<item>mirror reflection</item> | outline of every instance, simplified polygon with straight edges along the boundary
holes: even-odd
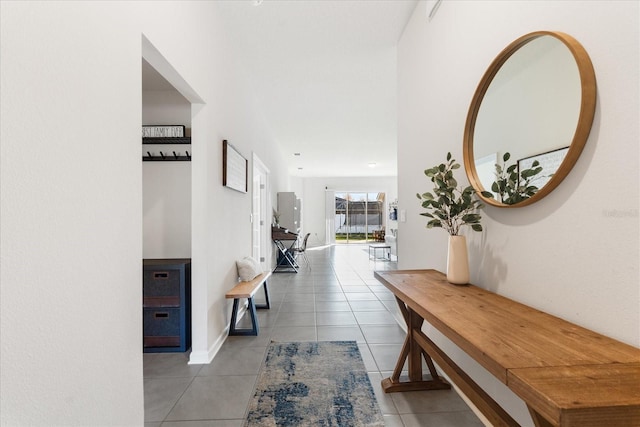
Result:
[[[559,170],[570,151],[580,128],[587,121],[588,126],[584,141],[588,135],[595,107],[595,77],[593,77],[593,105],[585,109],[583,105],[585,82],[574,51],[554,33],[540,33],[519,39],[502,52],[485,74],[472,103],[465,133],[465,167],[472,185],[483,194],[482,198],[490,204],[498,206],[528,204],[545,195],[562,180],[572,165],[565,166],[565,171],[557,177]],[[581,141],[575,148],[577,154],[570,156],[574,162],[585,143]],[[547,185],[551,185],[540,197],[536,197]],[[586,59],[593,75],[593,70],[584,51]],[[581,47],[575,40],[568,36],[570,41]]]

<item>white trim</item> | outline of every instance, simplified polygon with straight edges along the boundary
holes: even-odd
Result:
[[[207,351],[192,351],[188,363],[189,365],[200,364],[207,364],[211,363],[211,362],[222,346],[228,335],[229,327],[226,327]]]
[[[212,361],[215,356],[219,351],[229,335],[228,334],[230,327],[231,326],[227,326],[218,337],[211,347],[206,351],[192,351],[188,363],[189,365],[196,364],[208,364]],[[248,311],[247,306],[243,304],[239,309],[237,319],[237,321],[240,321]]]

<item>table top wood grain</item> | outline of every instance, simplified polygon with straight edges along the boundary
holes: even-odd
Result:
[[[607,416],[618,414],[621,407],[637,412],[633,419],[640,420],[640,349],[613,339],[567,321],[473,285],[458,286],[450,284],[443,273],[433,270],[375,271],[375,277],[409,307],[460,347],[526,401],[533,401],[541,413],[559,421],[558,425],[581,425],[560,423],[561,415],[567,418],[572,411],[576,411],[572,417],[603,416],[606,405],[614,408]],[[601,408],[591,414],[585,408]]]

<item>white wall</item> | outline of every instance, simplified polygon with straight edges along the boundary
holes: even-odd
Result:
[[[399,208],[407,210],[407,223],[399,223],[400,268],[434,268],[445,271],[447,234],[441,230],[427,230],[415,194],[432,188],[423,170],[443,161],[448,150],[461,162],[463,130],[469,104],[482,75],[495,56],[513,40],[529,32],[545,29],[563,31],[575,37],[587,50],[594,65],[598,86],[598,103],[592,131],[583,153],[571,173],[553,193],[534,205],[514,209],[484,208],[483,217],[484,233],[468,232],[472,282],[486,288],[632,345],[640,346],[639,243],[639,128],[639,3],[635,1],[552,1],[444,1],[432,21],[426,18],[425,4],[421,3],[404,32],[398,47],[399,125]],[[438,338],[459,362],[524,425],[532,425],[523,403],[476,364]],[[463,173],[458,176],[460,182],[467,182]]]
[[[303,233],[311,233],[308,243],[309,246],[319,246],[325,244],[325,188],[336,191],[381,192],[386,193],[385,209],[387,209],[390,202],[396,199],[397,195],[397,181],[396,177],[330,177],[326,178],[304,178],[302,195],[303,205]],[[385,218],[389,219],[386,213]]]
[[[247,159],[254,150],[271,170],[274,192],[286,190],[287,178],[280,153],[254,103],[225,38],[224,24],[218,18],[215,2],[3,2],[0,7],[1,78],[1,263],[1,379],[0,425],[143,425],[141,268],[142,251],[141,78],[141,34],[145,35],[205,102],[192,107],[193,159],[192,163],[193,357],[202,362],[212,356],[224,335],[230,307],[223,295],[236,279],[235,260],[250,253],[250,194],[242,194],[222,187],[222,139],[229,139]]]
[[[1,386],[0,425],[126,425],[143,423],[140,285],[142,212],[140,149],[140,33],[134,17],[123,13],[122,8],[80,3],[2,2],[0,11],[1,75],[1,241]]]
[[[191,163],[187,161],[151,161],[143,163],[143,258],[148,259],[179,258],[191,258]]]
[[[191,162],[183,161],[148,161],[142,162],[143,178],[143,258],[191,258]],[[182,125],[191,130],[191,103],[175,90],[165,90],[161,91],[142,91],[142,125]],[[185,156],[185,150],[194,155],[190,145],[166,145],[144,144],[142,148],[142,156],[147,156],[147,151],[154,156],[160,156],[160,151],[170,156],[174,150],[179,156]]]

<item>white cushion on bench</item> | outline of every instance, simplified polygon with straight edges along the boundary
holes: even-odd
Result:
[[[249,281],[253,279],[262,273],[262,267],[258,261],[251,257],[246,257],[236,262],[239,277],[243,281]]]

